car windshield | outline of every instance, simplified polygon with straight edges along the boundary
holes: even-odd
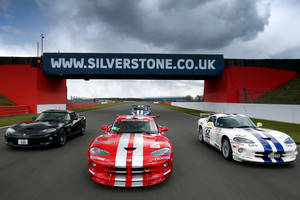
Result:
[[[44,112],[35,120],[38,121],[63,121],[70,120],[70,115],[69,117],[68,113],[62,112]]]
[[[249,117],[235,116],[233,117],[220,117],[218,118],[216,123],[216,127],[227,128],[241,128],[256,127],[255,125]]]
[[[153,134],[158,132],[158,130],[156,125],[154,121],[140,120],[142,121],[132,120],[126,120],[122,121],[116,121],[113,125],[111,129],[111,133],[144,133]]]

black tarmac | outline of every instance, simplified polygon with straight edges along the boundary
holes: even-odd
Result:
[[[4,138],[5,128],[0,129],[0,200],[24,200],[71,199],[107,200],[118,199],[131,200],[135,199],[142,200],[152,199],[172,200],[179,199],[183,200],[194,199],[228,199],[232,200],[239,199],[273,199],[300,200],[300,160],[298,155],[296,163],[289,165],[262,165],[246,164],[224,160],[221,154],[213,148],[207,145],[199,143],[197,139],[197,117],[164,108],[156,105],[152,106],[153,113],[160,113],[159,124],[170,127],[167,135],[173,144],[174,156],[174,171],[170,178],[164,182],[155,186],[139,188],[117,188],[104,186],[92,181],[88,173],[88,162],[87,153],[90,142],[98,135],[102,133],[100,129],[101,125],[113,123],[116,114],[128,114],[130,105],[122,105],[104,109],[92,111],[81,114],[87,117],[87,128],[86,135],[69,139],[66,145],[60,148],[16,149],[8,147],[4,144]]]

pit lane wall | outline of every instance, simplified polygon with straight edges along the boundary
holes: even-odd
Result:
[[[254,118],[270,120],[286,122],[291,123],[295,123],[300,124],[300,105],[296,105],[274,104],[256,104],[234,103],[220,103],[198,102],[172,102],[171,105],[186,108],[193,109],[210,112],[225,113],[236,113],[245,114],[249,116]]]
[[[28,106],[0,106],[0,116],[7,116],[21,114],[28,114],[29,112],[29,110]]]

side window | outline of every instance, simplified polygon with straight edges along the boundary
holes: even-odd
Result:
[[[216,122],[215,126],[218,127],[222,127],[224,125],[220,123],[222,120],[223,119],[219,118],[216,120]]]
[[[67,113],[65,116],[65,120],[71,120],[70,114]]]
[[[211,116],[208,120],[208,122],[213,122],[214,126],[216,121],[216,116]]]
[[[71,120],[74,120],[75,118],[75,113],[71,113]]]

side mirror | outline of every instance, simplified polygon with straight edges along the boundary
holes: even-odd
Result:
[[[32,120],[34,121],[38,118],[36,116],[32,116]]]
[[[107,125],[103,125],[102,124],[101,129],[107,131],[108,130],[108,126]]]
[[[213,122],[209,122],[206,124],[210,127],[214,126],[213,125]]]
[[[264,125],[260,122],[257,122],[257,126],[258,128],[263,126]]]
[[[165,132],[168,131],[168,127],[162,126],[164,127],[160,127],[161,132]]]

